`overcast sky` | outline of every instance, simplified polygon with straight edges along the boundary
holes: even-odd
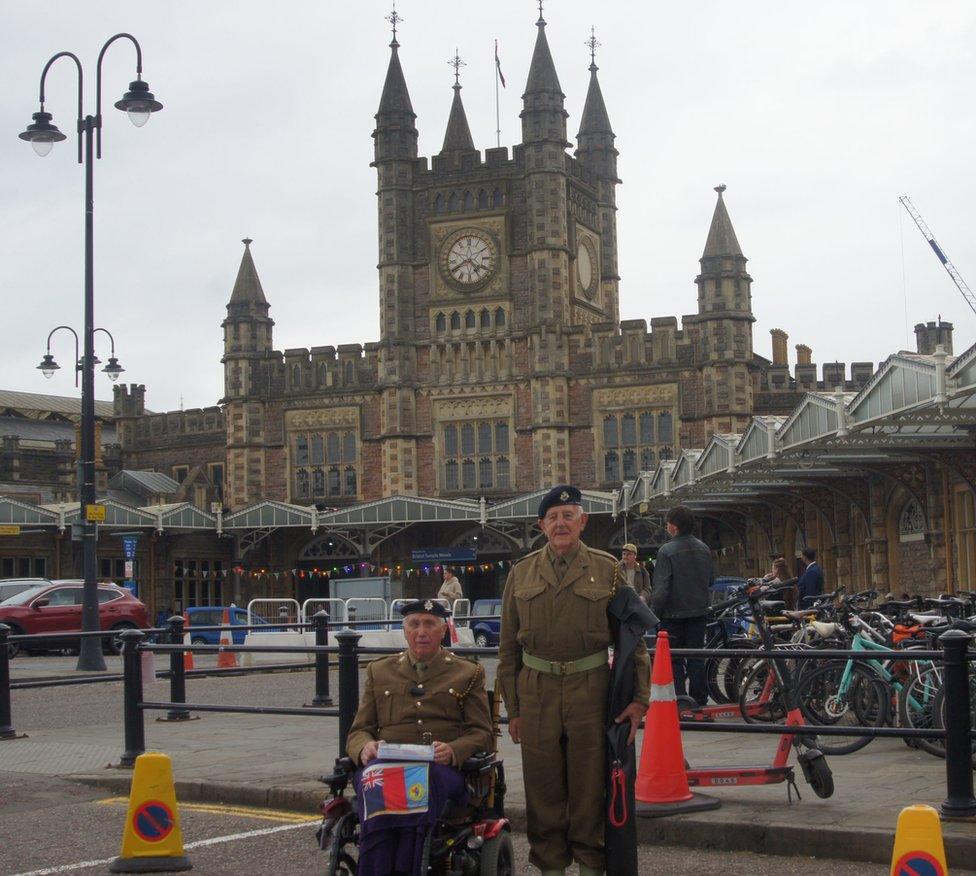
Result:
[[[280,0],[179,0],[127,2],[5,0],[0,31],[0,288],[4,329],[0,360],[0,389],[74,394],[68,367],[49,382],[36,370],[48,330],[63,321],[82,328],[84,171],[75,163],[73,67],[61,60],[49,75],[47,108],[69,139],[42,160],[18,136],[37,109],[37,77],[49,56],[64,49],[78,53],[86,69],[85,112],[94,112],[94,64],[107,36],[127,29],[143,44],[145,78],[165,109],[139,130],[111,106],[134,76],[134,52],[120,41],[105,56],[103,158],[95,167],[96,324],[112,330],[127,380],[147,384],[147,406],[159,410],[214,404],[222,392],[222,320],[247,235],[271,309],[276,349],[378,340],[376,209],[371,133],[389,55],[388,0]],[[770,356],[769,328],[783,327],[795,343],[810,344],[816,361],[880,360],[909,342],[910,325],[940,315],[955,323],[957,353],[976,340],[976,319],[896,199],[908,193],[963,276],[976,286],[976,179],[973,162],[976,5],[970,0],[822,2],[655,2],[552,0],[546,4],[547,31],[575,137],[588,79],[586,38],[596,26],[601,84],[620,152],[618,202],[622,319],[694,313],[696,275],[719,182],[754,280],[755,350]],[[440,150],[451,98],[452,72],[446,62],[457,47],[463,60],[463,97],[477,147],[495,146],[494,38],[508,85],[501,93],[502,144],[517,143],[522,94],[536,32],[537,7],[529,0],[498,0],[492,3],[401,0],[400,52],[425,156]],[[71,361],[70,339],[62,335],[52,349],[63,367]],[[99,374],[97,397],[111,398],[108,380]]]

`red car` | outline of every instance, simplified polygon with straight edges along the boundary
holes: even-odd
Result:
[[[79,580],[59,580],[23,591],[0,603],[0,622],[11,628],[11,635],[56,633],[80,631],[82,623],[82,602],[83,582]],[[100,626],[102,630],[119,630],[150,627],[146,606],[126,589],[110,583],[98,583]],[[58,639],[27,644],[10,643],[10,656],[14,656],[21,648],[29,653],[50,648],[77,647],[77,640]],[[121,647],[121,640],[116,636],[102,641],[118,654]]]

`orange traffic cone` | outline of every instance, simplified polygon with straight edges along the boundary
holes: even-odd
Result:
[[[635,786],[637,815],[658,816],[719,808],[720,799],[690,792],[682,747],[668,636],[664,631],[658,633],[652,671],[650,703],[645,721],[641,755]]]
[[[183,618],[184,622],[183,627],[185,631],[184,638],[184,645],[191,645],[191,636],[189,631],[190,622],[188,612],[184,612]],[[183,661],[184,665],[184,670],[192,670],[195,668],[194,663],[193,653],[189,651],[184,651]]]
[[[236,652],[218,651],[217,668],[237,668]],[[221,625],[224,629],[221,630],[220,643],[221,646],[228,646],[232,644],[231,634],[229,630],[230,624],[229,612],[228,609],[224,609]]]

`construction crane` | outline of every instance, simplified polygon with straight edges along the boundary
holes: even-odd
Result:
[[[976,298],[965,281],[942,249],[929,228],[907,195],[900,196],[899,200],[908,212],[972,310],[976,314]]]

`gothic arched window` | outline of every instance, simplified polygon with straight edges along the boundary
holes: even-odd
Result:
[[[296,473],[296,495],[299,497],[307,497],[309,494],[309,474],[307,470],[303,469],[299,469]]]
[[[451,192],[448,199],[448,212],[456,212],[458,209],[458,199],[456,193]]]
[[[354,432],[346,432],[343,437],[343,462],[356,462],[356,437]]]
[[[478,195],[478,209],[487,209],[489,205],[489,202],[487,193],[484,189],[480,189]]]
[[[631,479],[637,476],[636,455],[634,451],[628,449],[623,454],[623,479]]]
[[[640,444],[650,444],[654,443],[654,415],[650,412],[645,412],[640,414]]]
[[[610,483],[615,482],[618,478],[618,456],[616,451],[609,451],[605,453],[604,464],[604,482]]]
[[[637,444],[636,423],[635,417],[630,414],[625,414],[622,419],[621,428],[621,444],[624,446],[632,446]]]
[[[354,382],[355,371],[353,361],[347,361],[344,366],[344,380],[348,385]]]
[[[340,483],[340,473],[338,468],[333,466],[328,470],[328,496],[338,496],[341,494]]]
[[[462,488],[466,490],[474,490],[476,485],[475,468],[475,464],[473,459],[465,459],[462,463]]]
[[[320,468],[313,469],[313,496],[325,496],[325,479],[323,470]]]
[[[653,449],[645,449],[641,451],[641,469],[645,471],[652,471],[656,466],[655,453]]]
[[[483,329],[491,329],[491,316],[487,309],[483,309],[480,314],[480,327]]]
[[[605,448],[613,448],[618,446],[617,419],[616,416],[606,416],[603,423],[604,443]]]
[[[904,542],[924,539],[925,520],[921,505],[914,497],[904,506],[899,519],[899,540]]]
[[[300,388],[302,383],[301,366],[297,364],[295,364],[292,369],[292,388],[295,389]]]
[[[320,362],[317,367],[318,386],[323,387],[327,384],[327,368],[326,363]]]
[[[461,318],[459,313],[455,311],[451,315],[450,322],[452,330],[456,330],[460,329],[461,325]]]
[[[455,491],[459,489],[458,470],[458,463],[454,460],[448,460],[445,467],[445,489],[449,491]]]
[[[455,456],[458,452],[458,439],[456,426],[452,425],[447,425],[444,430],[444,445],[445,455],[450,456]]]
[[[461,453],[466,454],[471,454],[475,452],[475,442],[474,429],[473,425],[469,423],[464,423],[461,428]]]
[[[504,308],[498,307],[495,312],[495,327],[504,327],[506,323],[506,318]]]
[[[472,329],[476,327],[476,318],[473,310],[468,310],[465,315],[465,328]]]
[[[444,203],[442,194],[437,194],[434,201],[434,213],[438,214],[444,212]]]
[[[296,440],[296,464],[301,466],[309,464],[309,456],[308,439],[304,436],[299,436]]]
[[[311,448],[311,463],[314,465],[320,465],[325,462],[324,443],[324,437],[320,434],[312,435]]]
[[[491,453],[492,447],[492,428],[489,422],[483,422],[478,424],[478,453]]]
[[[658,414],[658,441],[661,443],[673,443],[673,421],[672,414],[666,410]]]
[[[356,469],[351,466],[347,466],[344,471],[345,481],[345,495],[356,495],[357,491],[357,480]]]
[[[438,332],[444,332],[446,329],[446,316],[442,313],[438,313],[435,319],[435,330]]]
[[[472,211],[474,208],[474,197],[470,191],[466,191],[464,194],[464,211]]]
[[[341,461],[340,454],[340,437],[338,433],[334,432],[329,432],[327,439],[327,461],[331,464],[337,463]]]
[[[495,448],[496,452],[508,452],[509,446],[509,428],[507,423],[500,423],[495,424]]]
[[[479,485],[481,489],[490,489],[492,486],[492,463],[490,458],[485,457],[480,459],[479,464]]]
[[[510,484],[510,474],[509,461],[507,457],[499,457],[496,461],[495,467],[496,471],[496,480],[495,487],[503,489],[507,489]]]
[[[503,206],[504,202],[504,196],[499,188],[494,188],[492,195],[492,207],[498,208]]]

